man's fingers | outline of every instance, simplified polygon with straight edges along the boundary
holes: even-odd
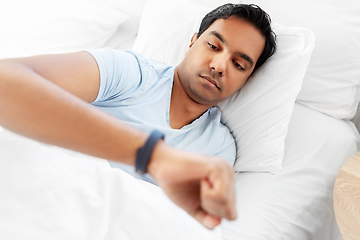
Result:
[[[193,217],[198,221],[205,227],[212,230],[214,228],[220,224],[221,222],[221,218],[215,217],[205,212],[203,209],[199,208],[197,211],[192,214],[189,214]]]
[[[207,213],[203,219],[203,222],[202,223],[206,228],[211,229],[215,228],[216,226],[220,225],[221,221],[221,218],[218,218],[208,214]]]
[[[210,181],[207,179],[202,179],[201,182],[201,205],[204,210],[213,215],[221,218],[225,218],[229,220],[233,220],[236,219],[235,195],[233,191],[234,191],[232,187],[233,183],[222,182],[217,179],[214,181]]]

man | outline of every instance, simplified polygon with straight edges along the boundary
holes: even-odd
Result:
[[[230,165],[235,157],[234,141],[227,129],[220,124],[220,112],[213,106],[230,96],[241,88],[251,74],[272,55],[276,46],[268,15],[255,5],[227,4],[212,11],[203,19],[199,32],[192,37],[189,49],[182,63],[175,68],[145,58],[133,52],[122,52],[109,49],[92,50],[85,52],[4,60],[0,61],[0,125],[31,138],[77,151],[136,167],[141,172],[147,172],[164,191],[173,202],[186,211],[205,226],[211,229],[220,224],[221,218],[232,220],[236,218],[233,178],[233,172]],[[149,134],[154,129],[164,131],[166,144],[156,132]],[[201,153],[194,153],[191,148],[197,142],[201,143],[194,150]],[[219,157],[207,157],[204,153]],[[227,157],[230,164],[222,159]]]

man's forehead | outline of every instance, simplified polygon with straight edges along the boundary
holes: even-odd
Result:
[[[232,16],[225,18],[219,18],[214,21],[209,27],[208,29],[214,27],[216,27],[223,24],[229,24],[229,22],[234,22],[231,20],[235,20],[235,21],[242,24],[242,22],[244,22],[249,23],[247,22],[243,19],[237,16],[232,15]],[[227,21],[230,20],[232,21]]]

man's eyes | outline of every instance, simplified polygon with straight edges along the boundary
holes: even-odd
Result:
[[[245,68],[233,59],[231,59],[235,67],[240,70],[245,70]],[[219,51],[220,49],[214,45],[209,42],[207,42],[208,45],[211,49]]]
[[[209,42],[208,41],[208,46],[213,49],[215,50],[219,50],[217,47]]]
[[[233,64],[234,62],[235,67],[241,70],[244,70],[244,67],[243,67],[238,63],[234,60],[232,59]]]

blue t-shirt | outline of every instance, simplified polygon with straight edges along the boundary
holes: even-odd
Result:
[[[100,71],[100,88],[96,100],[91,104],[126,123],[145,132],[149,133],[155,129],[165,134],[164,142],[178,149],[187,151],[200,153],[208,155],[221,157],[227,160],[230,165],[234,164],[236,154],[235,141],[228,129],[220,121],[221,113],[219,109],[215,107],[211,108],[190,124],[185,126],[180,129],[172,129],[169,124],[169,112],[174,73],[174,67],[165,64],[157,61],[145,58],[135,52],[129,51],[121,51],[108,48],[103,49],[89,50],[96,60]],[[137,177],[139,177],[132,167],[122,164],[110,162],[113,167],[119,167]]]

